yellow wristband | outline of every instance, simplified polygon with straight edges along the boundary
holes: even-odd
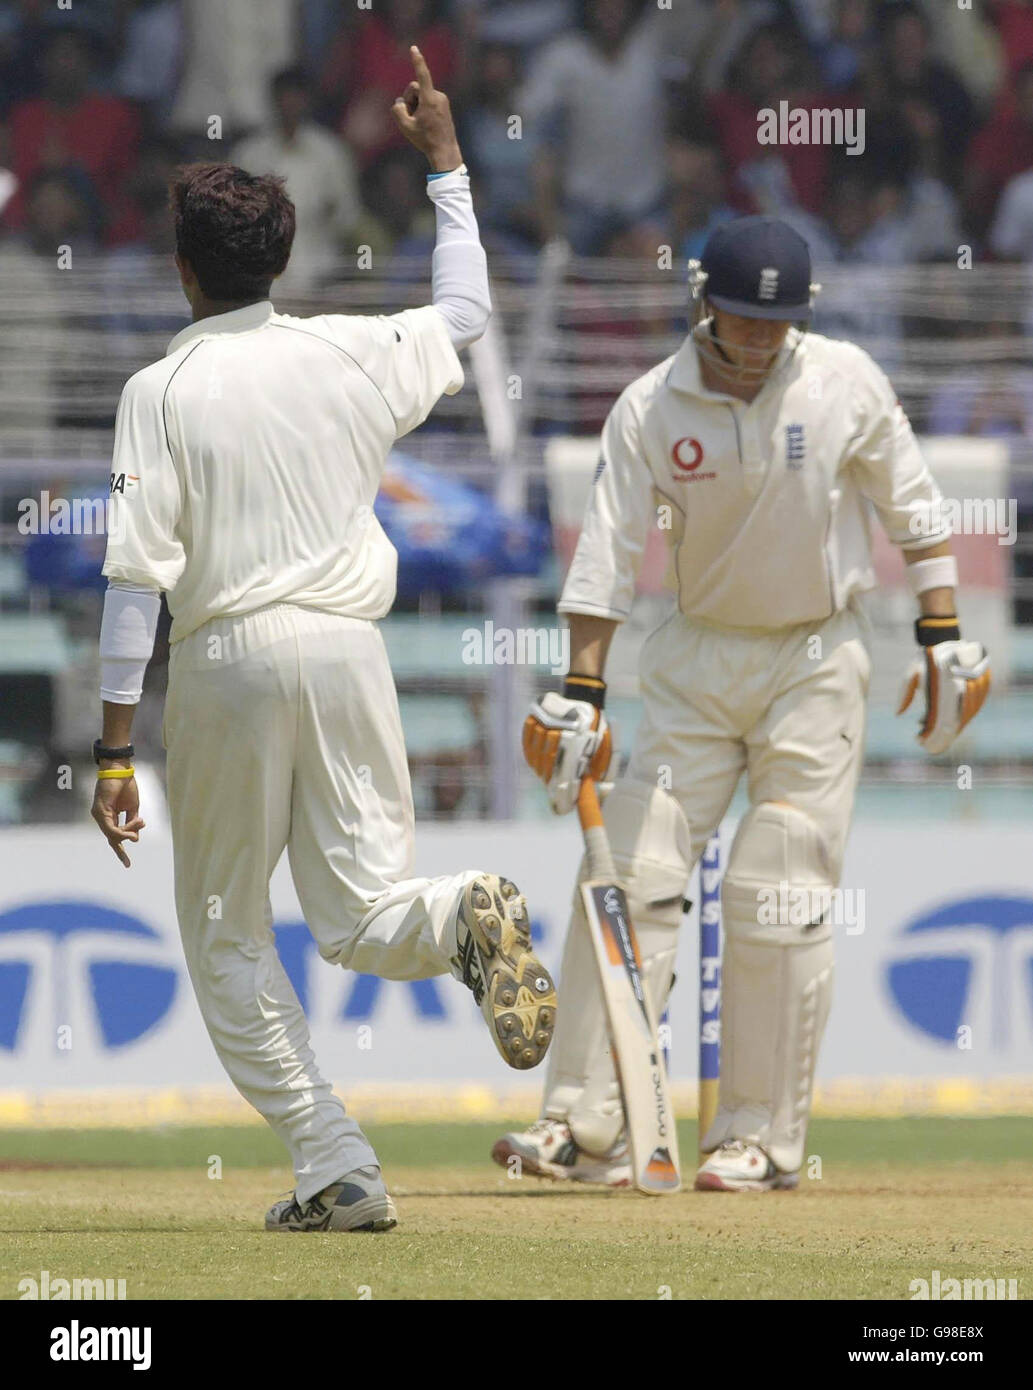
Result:
[[[117,768],[99,770],[97,774],[97,780],[108,779],[117,779],[126,780],[135,776],[135,767]]]

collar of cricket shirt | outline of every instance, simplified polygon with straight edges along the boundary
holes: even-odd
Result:
[[[668,373],[667,384],[674,389],[699,396],[723,396],[722,392],[713,392],[702,381],[699,356],[696,350],[695,337],[697,333],[709,331],[709,320],[704,320],[689,332],[675,356]],[[804,336],[794,325],[789,331],[785,343],[767,377],[764,384],[786,367],[796,352]]]
[[[188,325],[173,338],[166,349],[166,357],[193,339],[213,334],[248,332],[265,325],[273,314],[272,301],[264,300],[221,314],[208,316]]]

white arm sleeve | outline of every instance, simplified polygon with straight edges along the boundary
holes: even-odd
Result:
[[[105,596],[100,638],[101,678],[101,700],[119,704],[137,704],[141,696],[145,670],[153,651],[160,606],[160,590],[114,582],[109,584]]]
[[[869,499],[889,540],[895,545],[913,549],[929,548],[948,540],[951,534],[950,519],[944,508],[942,495],[919,449],[908,420],[887,377],[865,351],[856,347],[851,350],[856,362],[852,379],[854,387],[856,431],[850,446],[848,464],[862,494]]]
[[[579,613],[624,621],[630,613],[649,531],[656,519],[653,478],[642,447],[638,415],[627,389],[613,406],[603,428],[600,457],[576,549],[557,608],[560,614]]]
[[[455,170],[428,180],[427,192],[436,209],[436,242],[432,263],[432,303],[445,322],[451,342],[457,350],[470,345],[484,334],[491,311],[486,255],[481,245],[470,192],[469,176],[464,165]]]

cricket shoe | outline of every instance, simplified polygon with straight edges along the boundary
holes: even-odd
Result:
[[[396,1209],[385,1187],[379,1167],[372,1165],[354,1170],[307,1201],[299,1202],[295,1194],[276,1203],[266,1214],[265,1230],[298,1232],[319,1231],[348,1232],[352,1231],[381,1232],[391,1230],[397,1223]]]
[[[779,1171],[768,1154],[758,1145],[739,1140],[723,1142],[707,1159],[699,1169],[695,1181],[695,1189],[699,1191],[757,1192],[794,1189],[798,1184],[798,1174]]]
[[[606,1157],[594,1157],[579,1148],[566,1122],[553,1119],[540,1119],[523,1131],[506,1134],[496,1142],[491,1153],[494,1161],[511,1171],[519,1163],[519,1171],[546,1178],[603,1185],[616,1188],[631,1186],[632,1172],[626,1144],[622,1138]]]
[[[554,982],[532,949],[527,904],[514,883],[492,874],[481,874],[469,884],[463,895],[457,919],[457,953],[450,963],[456,975],[472,991],[503,1059],[515,1069],[530,1069],[543,1061],[554,1031],[557,1003]]]

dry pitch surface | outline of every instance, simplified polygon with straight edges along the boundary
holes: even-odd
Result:
[[[369,1127],[399,1208],[399,1229],[382,1236],[271,1235],[260,1229],[265,1207],[292,1185],[279,1142],[262,1127],[134,1131],[0,1132],[0,1298],[17,1298],[20,1277],[125,1278],[128,1298],[183,1299],[242,1298],[362,1299],[545,1298],[687,1299],[770,1298],[908,1298],[911,1279],[940,1277],[1017,1279],[1020,1299],[1033,1291],[1033,1119],[816,1120],[807,1152],[821,1160],[821,1177],[804,1178],[797,1193],[754,1195],[695,1194],[658,1199],[509,1177],[486,1156],[503,1126],[486,1123]],[[695,1154],[695,1128],[687,1123],[682,1132],[683,1155]]]

